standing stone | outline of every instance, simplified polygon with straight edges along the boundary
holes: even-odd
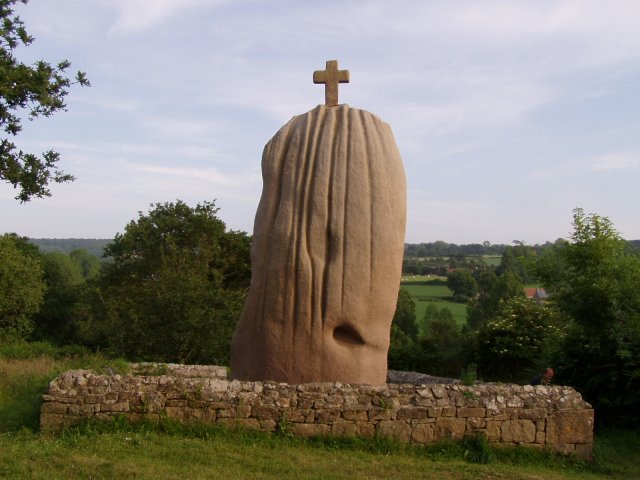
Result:
[[[255,220],[251,252],[252,276],[249,294],[231,345],[231,377],[243,380],[270,380],[291,383],[330,381],[348,383],[384,384],[386,380],[390,328],[395,309],[401,274],[406,216],[406,183],[402,162],[389,126],[373,114],[344,105],[320,106],[305,114],[294,117],[266,145],[262,158],[263,191]]]

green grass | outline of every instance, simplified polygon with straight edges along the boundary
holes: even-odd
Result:
[[[101,367],[112,361],[101,355],[87,354],[69,355],[55,349],[52,355],[41,355],[42,346],[31,348],[23,345],[18,359],[0,346],[0,411],[4,419],[0,426],[0,478],[21,479],[158,479],[225,479],[230,478],[263,479],[373,479],[394,478],[491,479],[558,479],[611,480],[640,478],[640,432],[611,431],[596,435],[595,463],[589,464],[546,452],[522,448],[492,448],[482,441],[448,442],[424,446],[406,445],[383,439],[296,439],[287,436],[248,431],[229,431],[216,426],[184,425],[166,420],[158,423],[129,424],[121,419],[108,423],[90,422],[55,435],[39,433],[37,428],[38,396],[57,373],[68,368]],[[15,411],[9,417],[6,409]],[[20,404],[29,406],[20,411]]]
[[[424,318],[426,308],[429,302],[434,302],[440,308],[446,307],[451,311],[457,323],[462,326],[466,323],[467,305],[453,302],[451,290],[446,287],[444,277],[422,276],[405,276],[402,280],[402,287],[408,290],[413,299],[416,304],[416,317],[419,321]]]
[[[496,267],[500,265],[502,257],[500,256],[494,256],[486,255],[482,257],[486,264],[490,266]]]

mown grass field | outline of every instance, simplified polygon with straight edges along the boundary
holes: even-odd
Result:
[[[38,416],[41,394],[56,374],[70,368],[126,368],[121,360],[115,361],[100,355],[81,353],[71,355],[40,345],[35,347],[0,348],[0,478],[15,479],[265,479],[392,479],[415,478],[465,479],[578,479],[611,480],[640,478],[640,432],[608,432],[596,436],[595,461],[590,464],[531,449],[497,449],[471,443],[443,443],[422,447],[399,444],[383,440],[335,439],[295,439],[285,433],[269,435],[257,432],[231,431],[200,425],[185,426],[168,422],[131,425],[118,420],[109,424],[89,424],[69,429],[60,434],[43,434],[38,431]],[[476,463],[480,458],[491,461],[486,464]]]
[[[444,277],[420,276],[415,276],[403,276],[401,285],[408,291],[416,304],[416,317],[419,321],[424,318],[426,308],[429,302],[434,302],[440,308],[446,307],[451,311],[458,324],[462,326],[466,323],[467,306],[463,304],[452,302],[452,292],[446,286]]]

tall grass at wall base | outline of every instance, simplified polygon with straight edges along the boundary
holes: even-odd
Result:
[[[39,413],[43,395],[47,390],[49,382],[59,374],[70,369],[90,368],[96,370],[122,370],[126,364],[122,359],[112,359],[100,354],[92,353],[84,347],[72,346],[57,347],[44,341],[34,343],[17,343],[0,345],[0,433],[26,429],[37,432],[39,425]]]

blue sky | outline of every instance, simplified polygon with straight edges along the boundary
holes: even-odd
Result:
[[[52,147],[61,153],[61,167],[78,178],[75,183],[53,186],[53,197],[19,204],[10,185],[0,183],[0,230],[33,237],[111,238],[152,203],[181,200],[191,205],[214,198],[227,227],[251,232],[262,187],[260,165],[263,146],[287,120],[324,102],[324,87],[312,84],[312,73],[332,58],[351,73],[351,84],[340,86],[340,102],[370,111],[391,125],[405,166],[408,186],[407,242],[444,241],[459,243],[510,243],[516,239],[535,244],[569,235],[574,207],[609,217],[625,239],[640,239],[640,3],[635,0],[425,1],[91,0],[32,0],[17,9],[36,41],[17,55],[24,61],[70,59],[73,69],[85,70],[93,87],[71,89],[66,113],[26,123],[16,142],[22,150],[40,152]]]

